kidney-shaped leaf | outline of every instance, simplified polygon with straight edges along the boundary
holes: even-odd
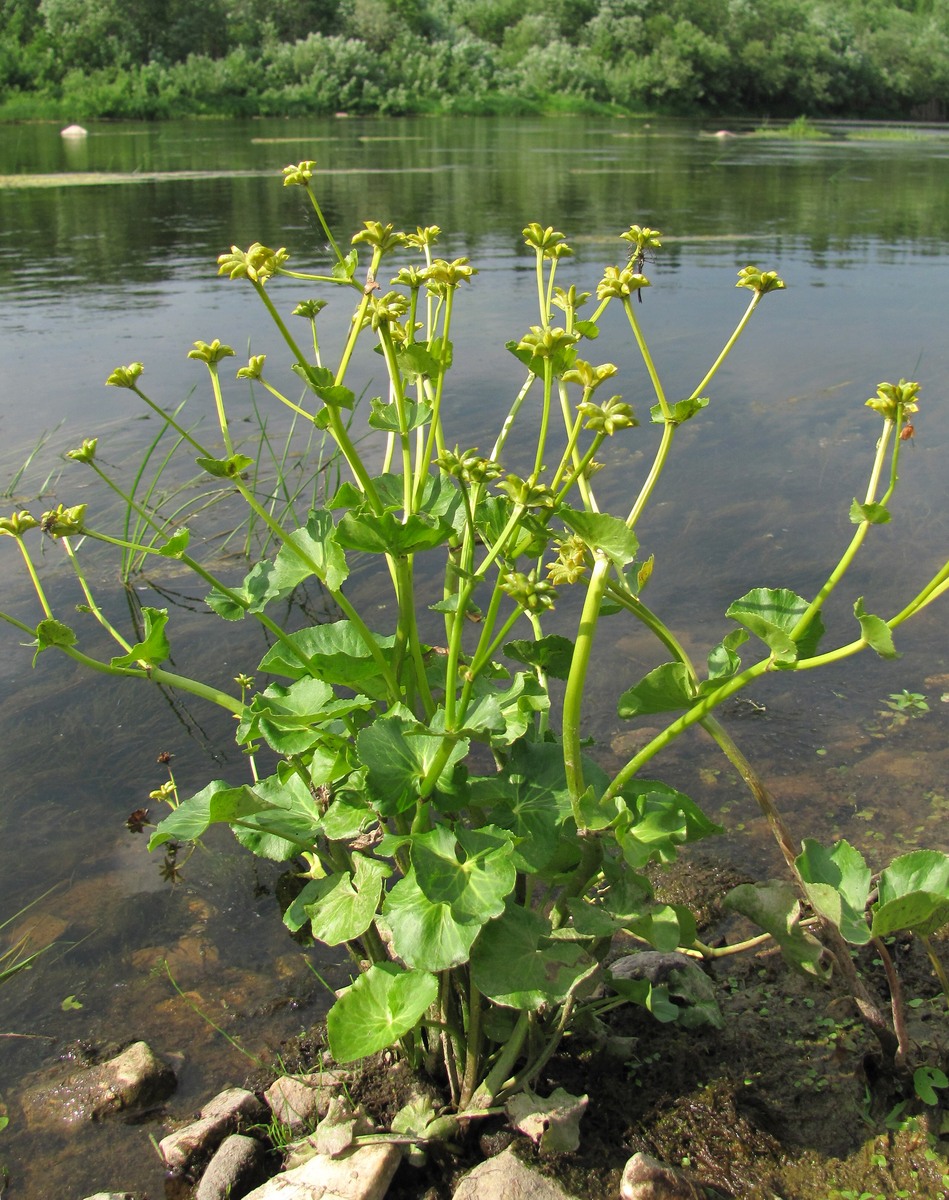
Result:
[[[504,1007],[534,1010],[545,1004],[561,1002],[576,980],[593,966],[593,960],[574,943],[567,941],[547,941],[551,923],[529,910],[511,904],[503,915],[485,926],[471,952],[471,977],[481,993]]]
[[[748,917],[771,935],[781,948],[782,955],[789,964],[805,974],[827,980],[831,974],[826,962],[826,953],[820,942],[800,926],[801,908],[793,887],[784,881],[770,881],[766,883],[739,885],[724,897],[724,906]]]
[[[853,945],[864,945],[870,940],[871,935],[865,912],[870,888],[871,871],[860,853],[843,839],[830,850],[811,839],[805,839],[802,853],[795,861],[810,901],[816,911],[836,925],[843,937]]]
[[[918,850],[896,858],[880,875],[878,902],[872,908],[872,931],[874,936],[883,936],[906,928],[927,937],[949,921],[949,856],[939,851]]]
[[[798,657],[805,658],[813,654],[823,630],[819,615],[812,620],[798,642],[791,638],[791,634],[798,621],[808,608],[808,602],[789,589],[755,588],[729,606],[725,615],[737,621],[769,646],[778,662],[794,662]]]
[[[391,1045],[415,1027],[436,999],[438,988],[437,978],[425,971],[415,970],[406,971],[395,964],[377,963],[344,990],[327,1015],[327,1032],[333,1058],[339,1063],[353,1062],[373,1054]]]
[[[454,914],[449,904],[430,900],[418,885],[414,871],[410,869],[407,875],[395,885],[385,898],[382,918],[390,933],[394,950],[410,966],[436,971],[446,970],[466,962],[472,945],[481,929],[483,922],[465,913]]]

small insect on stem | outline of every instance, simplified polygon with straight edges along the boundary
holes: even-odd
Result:
[[[640,247],[634,249],[631,253],[628,260],[628,266],[632,267],[635,274],[642,275],[646,261],[646,254],[644,248]],[[643,304],[642,288],[637,289],[637,298],[639,303]]]
[[[911,422],[907,422],[902,428],[900,432],[900,440],[905,442],[910,441],[915,437],[915,427]]]
[[[367,273],[367,278],[363,293],[367,296],[371,295],[374,290],[379,290],[380,286],[371,271]]]

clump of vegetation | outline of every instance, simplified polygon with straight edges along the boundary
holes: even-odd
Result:
[[[728,606],[722,636],[700,665],[644,599],[656,558],[641,551],[637,530],[684,423],[706,414],[711,384],[765,297],[785,288],[777,273],[746,265],[735,284],[749,299],[721,350],[686,398],[669,399],[638,319],[648,264],[663,246],[659,231],[632,224],[620,263],[606,266],[593,295],[561,280],[572,251],[563,233],[533,222],[522,233],[535,262],[537,320],[506,343],[524,375],[489,448],[464,446],[450,436],[455,341],[471,338],[479,359],[489,352],[464,318],[464,292],[477,270],[466,258],[437,258],[438,229],[365,222],[344,250],[326,221],[316,189],[316,163],[287,166],[283,184],[303,189],[326,236],[330,263],[298,271],[285,248],[234,246],[217,261],[220,274],[252,291],[269,314],[289,371],[272,354],[256,354],[235,373],[333,442],[345,477],[299,521],[293,505],[277,509],[233,435],[222,368],[236,352],[218,339],[195,342],[188,356],[206,370],[219,441],[200,440],[144,392],[140,362],[117,367],[106,381],[146,401],[215,485],[239,497],[275,546],[240,581],[227,580],[193,554],[190,529],[169,527],[135,491],[127,494],[100,464],[94,437],[69,453],[123,495],[129,515],[118,534],[101,530],[86,504],[0,519],[32,581],[39,606],[35,625],[0,612],[42,654],[54,649],[96,671],[180,689],[232,712],[248,767],[244,779],[219,779],[181,800],[173,776],[161,792],[173,809],[150,836],[152,849],[175,847],[168,875],[181,870],[177,847],[224,823],[252,853],[295,864],[301,887],[284,914],[288,928],[350,952],[357,970],[326,1018],[332,1056],[347,1064],[396,1045],[410,1066],[441,1075],[447,1103],[417,1102],[393,1122],[400,1136],[423,1142],[452,1136],[464,1122],[503,1110],[521,1127],[544,1128],[550,1149],[570,1149],[586,1099],[557,1095],[558,1122],[531,1089],[573,1025],[592,1027],[625,1002],[689,1029],[722,1021],[708,983],[698,966],[657,973],[646,955],[613,970],[612,941],[621,932],[643,948],[712,959],[761,942],[704,946],[687,905],[657,900],[648,870],[718,830],[693,799],[654,775],[661,756],[686,731],[701,724],[737,769],[765,813],[789,866],[790,879],[735,888],[728,903],[757,922],[795,968],[820,980],[837,968],[890,1065],[914,1067],[897,974],[888,963],[892,1015],[886,1017],[853,964],[850,947],[872,944],[887,964],[885,937],[907,929],[926,939],[949,920],[949,856],[925,849],[890,862],[874,885],[863,857],[843,840],[829,850],[807,839],[800,854],[772,798],[714,712],[767,673],[808,671],[869,649],[894,659],[894,633],[949,588],[949,561],[895,614],[883,618],[853,601],[854,638],[825,649],[822,612],[875,527],[890,520],[906,426],[920,406],[917,382],[882,383],[866,404],[876,417],[865,495],[851,503],[852,538],[812,599],[784,587],[755,586]],[[146,605],[136,634],[123,635],[96,600],[79,554],[82,538],[108,545],[127,562],[142,555],[178,561],[206,585],[208,606],[226,621],[258,621],[272,641],[266,656],[237,675],[230,691],[170,669],[169,612]],[[668,661],[622,688],[618,715],[660,727],[616,772],[604,772],[582,734],[593,645],[602,627],[630,620],[653,635]],[[646,416],[613,391],[619,368],[598,353],[604,313],[621,312],[655,401]],[[279,277],[351,299],[354,308],[339,352],[330,357],[318,330],[324,297],[306,299],[289,315],[279,309],[267,284]],[[652,458],[615,513],[605,511],[596,487],[615,438],[645,438]],[[61,546],[81,591],[80,623],[54,613],[29,542],[42,533]],[[376,557],[392,620],[354,604],[348,583],[355,558]],[[338,618],[297,625],[285,602],[316,582],[332,601]],[[385,391],[359,406],[353,383],[360,354],[384,364]],[[105,634],[112,656],[94,645]]]
[[[7,119],[166,118],[193,115],[310,115],[314,113],[534,112],[548,109],[744,113],[788,118],[798,113],[905,118],[914,112],[945,116],[945,81],[949,67],[949,27],[945,7],[917,0],[884,5],[855,0],[835,6],[831,20],[821,0],[780,0],[740,5],[721,0],[467,0],[207,0],[197,22],[191,0],[142,5],[135,0],[3,0],[0,8],[0,114]]]
[[[828,140],[832,135],[826,131],[821,129],[805,116],[800,116],[784,126],[766,126],[755,130],[754,136],[761,138],[804,140]]]

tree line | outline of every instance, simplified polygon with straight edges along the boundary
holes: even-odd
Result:
[[[614,109],[662,113],[946,119],[949,96],[949,0],[201,0],[0,0],[0,117],[159,118],[193,115],[298,115],[344,111],[353,113],[486,112]]]

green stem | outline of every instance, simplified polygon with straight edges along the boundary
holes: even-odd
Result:
[[[582,767],[580,743],[580,729],[583,695],[591,658],[599,614],[611,566],[610,558],[597,550],[580,620],[564,697],[562,723],[564,764],[574,818],[580,831],[585,827],[578,803],[585,790]]]
[[[871,522],[865,520],[858,527],[849,545],[814,599],[795,625],[790,634],[791,639],[797,641],[802,635],[850,567],[871,526]],[[874,461],[866,496],[866,504],[873,503],[886,453],[887,443],[894,426],[892,420],[885,420],[883,432],[878,442]],[[895,479],[891,479],[891,484],[883,500],[883,504],[891,494],[895,486]]]
[[[627,528],[634,529],[657,483],[670,451],[677,426],[671,419],[664,424],[661,440],[648,475],[642,486],[641,490],[626,519]]]
[[[182,439],[186,441],[203,457],[211,457],[210,451],[204,447],[192,437],[190,433],[179,424],[135,385],[131,390],[149,407],[155,412],[158,417],[174,430]]]
[[[234,452],[222,393],[219,373],[217,363],[208,362],[207,367],[211,380],[212,388],[219,425],[224,443],[226,453],[229,458]]]
[[[702,380],[693,391],[689,399],[694,399],[699,397],[718,371],[737,342],[760,300],[763,293],[755,292],[743,315],[729,339],[711,367]]]
[[[944,1002],[949,1008],[949,979],[941,960],[935,950],[930,937],[921,935],[926,951],[943,993]]]
[[[344,258],[328,224],[325,218],[310,180],[306,184],[306,190],[321,226],[324,233],[332,248],[338,263],[344,265]]]
[[[800,882],[796,862],[796,853],[790,833],[769,791],[750,763],[730,736],[714,716],[708,715],[700,722],[736,769],[751,792],[766,819],[779,848],[794,876]]]
[[[382,513],[382,505],[371,479],[350,437],[336,405],[325,404],[329,430],[344,456],[360,488],[377,514]],[[298,364],[306,371],[309,365],[305,355],[290,332],[263,285],[254,279],[253,286]],[[364,293],[354,318],[347,344],[335,380],[335,385],[341,385],[358,336],[370,297]],[[372,263],[377,266],[375,255]]]
[[[60,540],[73,568],[89,609],[96,620],[126,653],[131,652],[131,646],[112,625],[105,616],[93,597],[80,566],[78,559],[71,545],[68,537],[63,536]]]
[[[16,538],[18,547],[25,564],[36,594],[47,618],[52,618],[52,611],[34,565],[22,537]],[[29,633],[35,632],[27,626],[22,627]]]
[[[671,412],[647,344],[641,329],[633,306],[629,297],[623,297],[623,306],[651,380],[664,420],[668,423],[672,420]]]
[[[479,1109],[492,1108],[495,1099],[508,1079],[515,1064],[522,1051],[530,1026],[530,1013],[523,1010],[519,1012],[514,1029],[501,1051],[493,1067],[472,1096],[472,1107]]]
[[[156,667],[144,668],[116,667],[93,658],[71,646],[55,646],[73,660],[92,670],[109,675],[145,679],[197,696],[228,710],[239,716],[244,712],[242,702],[219,689],[196,680]]]
[[[459,1107],[463,1110],[469,1107],[473,1098],[480,1070],[483,1044],[482,1015],[482,995],[474,984],[469,981],[468,1014],[468,1025],[465,1046],[465,1066]]]

